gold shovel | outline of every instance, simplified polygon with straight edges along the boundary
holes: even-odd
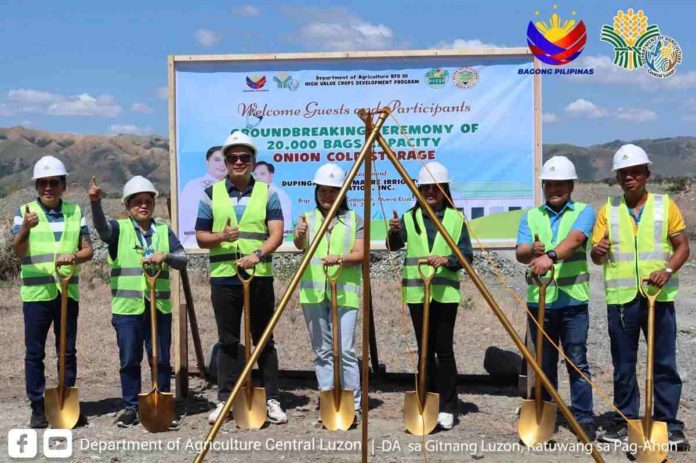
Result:
[[[333,389],[320,392],[320,415],[324,426],[331,431],[340,430],[344,431],[350,428],[355,418],[354,391],[341,388],[340,371],[341,367],[340,338],[340,328],[338,316],[337,283],[342,267],[339,261],[338,270],[331,274],[328,270],[329,265],[323,264],[323,271],[330,284],[331,298],[331,313],[333,360],[333,372],[334,380]]]
[[[265,388],[261,387],[253,387],[252,377],[250,372],[244,385],[244,389],[241,394],[238,394],[233,404],[233,415],[235,423],[240,429],[259,429],[264,425],[267,416],[266,403],[266,395]],[[237,266],[237,275],[243,286],[244,339],[245,365],[251,357],[251,335],[250,326],[251,320],[250,309],[250,285],[251,281],[254,277],[255,269],[250,272]],[[243,273],[249,274],[248,279],[242,276]]]
[[[138,411],[140,416],[140,420],[144,428],[153,433],[167,431],[170,427],[175,417],[175,406],[173,394],[169,392],[162,392],[158,390],[158,358],[157,313],[155,295],[155,287],[156,281],[162,270],[161,264],[157,264],[157,270],[154,275],[150,275],[147,270],[148,264],[143,264],[143,270],[150,289],[151,346],[152,346],[152,367],[151,365],[153,389],[148,393],[138,395]]]
[[[656,299],[662,289],[658,287],[653,295],[649,294],[648,289],[643,286],[651,280],[647,277],[643,277],[639,286],[641,294],[648,300],[647,343],[647,356],[644,416],[642,420],[628,420],[628,441],[631,448],[638,448],[634,456],[638,462],[653,462],[658,463],[667,459],[669,446],[668,430],[666,422],[652,420],[653,404],[653,374],[654,352],[654,308]]]
[[[426,277],[422,270],[422,266],[428,264],[426,259],[418,259],[418,271],[424,284],[425,294],[423,313],[419,369],[418,368],[416,391],[405,392],[404,401],[404,423],[407,429],[411,434],[421,436],[430,434],[437,424],[437,418],[439,410],[439,393],[426,392],[426,381],[429,334],[430,292],[431,282],[435,274],[434,268],[432,273]]]
[[[535,375],[534,400],[522,400],[518,428],[519,437],[525,445],[531,446],[548,441],[555,432],[556,414],[557,407],[554,403],[542,400],[542,383],[539,375]],[[539,288],[539,299],[537,317],[538,326],[536,332],[535,348],[536,352],[536,361],[541,367],[543,358],[543,335],[546,289],[553,282],[554,274],[554,266],[550,270],[551,274],[546,281],[540,281],[539,276],[533,273],[532,278]]]
[[[61,291],[60,325],[59,342],[59,364],[58,387],[45,390],[45,412],[50,426],[55,429],[72,429],[76,425],[80,414],[79,395],[77,387],[66,387],[64,383],[65,379],[65,357],[67,345],[67,295],[69,282],[75,270],[71,265],[68,275],[62,275],[59,271],[60,264],[56,263],[56,273],[60,281]]]

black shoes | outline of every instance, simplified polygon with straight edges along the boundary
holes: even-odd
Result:
[[[46,417],[44,407],[44,400],[39,400],[31,403],[31,407],[32,411],[30,421],[30,427],[36,429],[40,429],[47,428],[49,424]]]
[[[597,437],[596,426],[594,422],[583,422],[579,423],[582,429],[587,436],[590,442],[593,442],[596,438]]]
[[[139,422],[136,409],[132,408],[126,408],[116,421],[116,426],[123,428],[127,428],[132,427],[138,424]]]
[[[621,422],[613,425],[603,434],[596,440],[607,443],[615,444],[619,444],[626,443],[628,438],[628,428],[626,422]]]
[[[674,431],[669,431],[669,435],[668,433],[670,447],[674,448],[677,451],[686,451],[690,450],[690,444],[688,440],[684,434],[682,430],[676,430]]]

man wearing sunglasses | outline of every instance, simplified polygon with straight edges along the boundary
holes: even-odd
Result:
[[[67,172],[62,162],[53,156],[44,156],[34,165],[33,176],[38,198],[16,209],[12,234],[15,254],[21,259],[21,296],[23,307],[25,335],[25,378],[27,395],[31,403],[30,428],[46,428],[48,424],[44,410],[45,375],[44,371],[45,343],[52,323],[57,338],[60,331],[60,284],[56,277],[56,265],[74,266],[91,260],[93,252],[86,221],[78,205],[61,199],[66,188]],[[79,305],[78,271],[77,266],[68,286],[67,319],[67,343],[65,361],[65,386],[70,387],[75,385],[77,367],[75,346]],[[77,425],[84,425],[88,422],[81,413]]]
[[[272,271],[271,255],[282,242],[284,224],[281,205],[276,193],[269,190],[268,185],[251,177],[256,157],[256,147],[251,137],[240,131],[236,131],[225,139],[222,149],[228,174],[226,178],[207,188],[200,203],[196,225],[196,237],[199,248],[210,249],[211,297],[219,335],[217,360],[218,406],[208,417],[211,424],[217,420],[237,378],[238,368],[244,359],[239,354],[240,326],[243,309],[242,285],[237,275],[237,264],[255,275],[251,283],[251,321],[250,326],[253,342],[257,344],[273,313],[275,302]],[[266,391],[268,420],[272,423],[287,423],[287,418],[280,405],[278,383],[278,359],[272,336],[260,356],[258,361]]]

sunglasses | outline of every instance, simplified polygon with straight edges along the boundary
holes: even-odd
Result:
[[[150,208],[154,206],[154,204],[155,204],[153,200],[134,200],[136,199],[129,201],[129,206],[130,208],[137,207],[146,206],[144,207]]]
[[[240,161],[245,164],[251,162],[251,161],[253,157],[251,154],[244,154],[240,155],[229,155],[225,156],[225,163],[230,164],[234,164]]]
[[[44,188],[48,186],[52,188],[56,188],[60,186],[62,182],[58,179],[49,179],[51,180],[43,179],[40,179],[36,180],[36,185],[40,188]]]

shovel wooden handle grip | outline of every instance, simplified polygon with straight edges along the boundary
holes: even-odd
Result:
[[[640,282],[639,289],[641,294],[650,302],[651,300],[654,304],[662,289],[662,288],[650,284],[650,277],[641,277]],[[654,293],[650,294],[649,288],[653,288]]]
[[[555,274],[555,267],[553,266],[549,269],[550,275],[544,279],[535,273],[532,272],[531,275],[532,280],[536,283],[539,288],[545,289],[553,282]]]

